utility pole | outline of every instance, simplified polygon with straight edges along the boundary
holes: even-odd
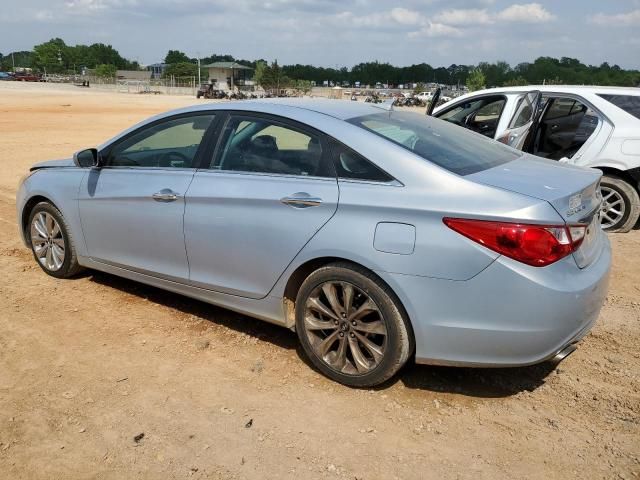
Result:
[[[201,83],[201,68],[199,54],[198,55],[197,59],[198,71],[198,87]]]
[[[14,74],[15,72],[15,65],[14,52],[11,52],[12,60],[12,64]]]

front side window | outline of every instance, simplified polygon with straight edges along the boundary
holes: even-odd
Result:
[[[218,170],[306,176],[329,177],[336,177],[328,163],[324,159],[320,138],[316,135],[290,125],[264,118],[232,117],[226,125],[225,134],[226,142],[219,158],[212,168]]]
[[[514,115],[510,124],[508,128],[518,128],[524,126],[531,121],[533,116],[534,108],[533,102],[535,101],[535,96],[528,94],[522,96],[518,101]]]
[[[441,119],[459,125],[482,134],[489,137],[494,137],[498,123],[506,102],[503,96],[498,97],[485,97],[474,100],[465,101],[440,114],[436,115]]]
[[[107,157],[106,165],[118,167],[184,168],[195,168],[194,161],[199,147],[207,130],[213,121],[214,114],[186,116],[170,119],[145,127],[126,138],[112,148]]]
[[[425,159],[459,175],[467,175],[503,164],[516,159],[522,155],[520,152],[484,137],[430,117],[407,112],[393,111],[352,118],[349,122],[401,146]]]

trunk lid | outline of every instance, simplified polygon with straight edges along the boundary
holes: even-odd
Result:
[[[600,171],[556,162],[526,154],[523,157],[503,165],[466,176],[466,178],[476,182],[511,191],[547,201],[557,212],[567,224],[584,224],[589,225],[584,241],[574,256],[579,267],[584,268],[597,259],[602,246],[602,236],[599,220],[599,212],[602,200],[599,189],[599,182],[602,175]]]

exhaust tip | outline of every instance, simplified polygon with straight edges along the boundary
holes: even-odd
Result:
[[[557,365],[565,359],[574,352],[577,348],[575,344],[570,344],[565,347],[561,350],[551,359],[552,363]]]

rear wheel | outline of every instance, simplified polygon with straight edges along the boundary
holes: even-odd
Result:
[[[602,228],[609,232],[618,232],[622,233],[630,231],[636,223],[640,214],[640,199],[638,193],[635,188],[624,180],[618,177],[609,175],[604,175],[601,181],[601,192],[603,199],[603,204],[601,214],[601,222]]]
[[[303,283],[296,298],[296,330],[304,350],[311,361],[323,374],[336,381],[350,386],[367,387],[378,385],[395,375],[406,362],[413,348],[413,342],[406,317],[397,299],[391,290],[369,271],[347,263],[334,263],[316,270]]]
[[[40,267],[48,274],[57,278],[68,278],[78,273],[82,269],[78,263],[74,245],[70,231],[62,215],[57,208],[47,202],[41,202],[34,207],[30,214],[26,233],[29,239],[34,257]]]

